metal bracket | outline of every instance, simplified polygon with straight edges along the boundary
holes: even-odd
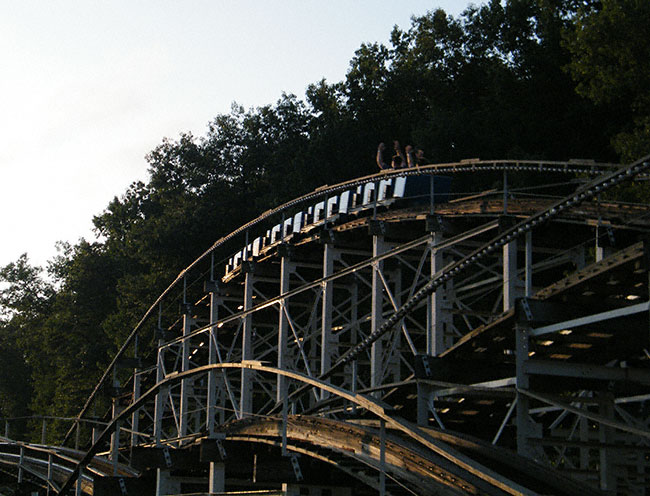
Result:
[[[533,320],[533,315],[531,310],[530,307],[528,299],[524,298],[523,297],[520,301],[521,308],[524,313],[526,320],[530,322]]]
[[[302,481],[303,479],[302,471],[301,471],[298,460],[298,456],[296,454],[292,454],[290,457],[291,462],[294,472],[297,481]]]
[[[163,450],[163,454],[166,466],[169,468],[171,468],[173,464],[172,461],[168,447],[164,447]]]
[[[241,269],[243,273],[249,273],[254,274],[255,272],[256,266],[256,262],[252,261],[243,261],[241,265]]]
[[[499,233],[502,233],[513,227],[517,222],[516,217],[509,215],[501,215],[498,220],[499,224]]]
[[[425,227],[426,232],[436,232],[443,231],[443,225],[442,216],[429,214],[426,216]]]
[[[193,304],[189,303],[181,303],[180,306],[180,313],[184,315],[190,315],[195,312],[195,307]]]
[[[218,449],[221,456],[222,460],[225,460],[227,456],[227,454],[225,448],[220,440],[216,440],[216,444],[217,448]]]
[[[370,235],[382,236],[386,234],[386,223],[382,221],[376,220],[368,220],[368,230]]]
[[[429,358],[427,355],[423,355],[422,358],[422,364],[426,375],[429,377],[432,375],[431,366],[430,368]]]
[[[220,287],[217,281],[210,280],[206,280],[204,283],[204,292],[209,293],[218,293],[220,289]]]
[[[118,481],[122,495],[125,496],[128,494],[126,486],[126,484],[123,478],[119,478]]]
[[[330,243],[331,244],[335,242],[335,237],[334,232],[330,229],[326,227],[323,227],[320,231],[318,240],[320,244],[326,244]]]
[[[288,244],[283,242],[278,245],[277,250],[278,255],[281,257],[289,258],[289,259],[293,256],[294,250],[293,245]]]

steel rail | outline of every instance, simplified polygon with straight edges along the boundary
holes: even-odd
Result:
[[[50,458],[52,459],[51,466],[59,472],[59,479],[65,478],[67,474],[72,472],[80,459],[69,456],[71,449],[41,445],[31,445],[26,443],[14,441],[9,441],[0,444],[0,464],[19,467],[36,477],[55,490],[59,490],[58,485],[54,481],[47,478],[47,470],[39,471],[36,467],[43,467],[47,468],[50,464]],[[107,460],[92,459],[83,475],[84,480],[92,483],[94,479],[90,474],[101,477],[113,474],[114,467],[112,463]],[[138,472],[120,464],[119,474],[124,477],[135,476]],[[16,453],[1,449],[3,446],[16,448]],[[24,456],[19,453],[23,450],[25,451]],[[78,452],[80,456],[84,452]]]
[[[111,420],[111,422],[100,435],[78,463],[57,493],[60,496],[67,494],[78,476],[81,469],[86,466],[99,450],[103,442],[108,439],[121,420],[129,416],[163,388],[197,375],[220,369],[246,369],[283,376],[305,384],[309,387],[315,387],[348,400],[386,422],[387,427],[400,431],[423,446],[498,489],[513,495],[533,495],[537,493],[509,479],[458,451],[446,443],[436,439],[416,425],[404,419],[392,417],[388,406],[379,400],[346,390],[321,380],[313,378],[297,372],[269,367],[254,361],[247,362],[212,364],[181,372],[171,374],[153,386]]]
[[[312,458],[334,466],[338,470],[378,491],[380,482],[367,475],[366,476],[364,471],[358,471],[344,465],[340,464],[336,461],[321,454],[315,449],[309,449],[297,443],[287,441],[287,449],[292,452]],[[230,440],[252,443],[263,444],[282,448],[282,439],[265,438],[252,436],[237,435],[229,438]],[[392,482],[398,485],[404,490],[415,496],[421,496],[421,494],[415,492],[389,474],[385,474]],[[344,453],[347,457],[372,469],[377,470],[374,466],[368,464],[362,460],[357,460],[351,455]],[[199,496],[211,496],[206,494],[202,494]],[[246,493],[252,495],[258,493]],[[193,495],[183,495],[187,496]]]
[[[586,487],[581,483],[563,477],[552,468],[541,465],[529,459],[467,435],[422,427],[420,428],[435,439],[455,447],[468,455],[472,454],[484,460],[490,460],[511,471],[518,472],[522,478],[535,480],[548,484],[546,493],[579,494],[600,494],[597,490]],[[322,446],[333,452],[340,449],[339,455],[355,457],[354,444],[340,445],[340,436],[361,437],[368,444],[380,444],[368,440],[364,435],[377,436],[381,425],[379,420],[350,420],[342,421],[301,414],[287,420],[287,439],[294,443],[307,441],[317,446]],[[257,421],[243,420],[228,424],[225,429],[228,439],[236,439],[230,436],[251,436],[251,442],[268,442],[282,446],[280,434],[283,427],[283,420],[266,418]],[[448,465],[444,467],[431,453],[423,451],[420,445],[403,436],[400,432],[386,429],[386,448],[399,446],[399,457],[405,449],[403,460],[397,463],[405,468],[414,462],[412,455],[426,459],[430,463],[436,463],[448,473],[454,472]],[[417,472],[426,477],[433,468],[417,462],[411,466]],[[279,439],[275,440],[271,437],[274,427]],[[258,438],[269,435],[266,439]]]
[[[516,171],[521,172],[579,174],[602,174],[617,166],[616,164],[594,163],[573,161],[567,162],[549,161],[499,160],[487,161],[473,160],[442,164],[435,164],[408,169],[390,170],[337,184],[320,188],[265,212],[251,221],[218,240],[185,269],[181,271],[174,281],[161,293],[137,323],[102,375],[96,386],[84,404],[76,419],[81,419],[86,413],[104,383],[109,377],[118,360],[128,348],[144,323],[154,314],[158,306],[163,300],[185,277],[193,268],[210,255],[219,247],[267,219],[292,207],[329,194],[394,177],[424,175],[444,175],[474,172]],[[65,435],[62,444],[66,443],[74,430],[74,424]]]
[[[495,488],[472,476],[464,470],[461,474],[458,467],[430,452],[423,451],[419,445],[404,437],[387,432],[385,438],[385,470],[388,477],[413,494],[439,494],[440,486],[444,487],[455,495],[483,493],[494,494]],[[346,463],[339,462],[336,457],[362,464],[381,472],[379,447],[381,440],[378,426],[374,427],[328,420],[317,417],[308,417],[298,416],[289,418],[286,423],[287,448],[294,451],[302,442],[316,449],[310,452],[308,446],[304,454],[321,459],[345,471]],[[281,446],[284,426],[281,419],[263,420],[250,423],[239,421],[227,426],[226,435],[229,440],[241,440],[253,443],[259,442]],[[361,480],[362,482],[378,489],[378,481]],[[408,483],[419,489],[420,493],[415,493],[403,483]],[[320,454],[318,450],[327,450],[332,458]],[[499,489],[496,494],[502,494]]]

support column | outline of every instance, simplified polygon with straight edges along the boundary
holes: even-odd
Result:
[[[506,312],[514,307],[516,295],[517,277],[517,240],[513,240],[513,241],[503,246],[503,311]]]
[[[533,248],[532,231],[527,231],[525,237],[525,297],[531,297],[533,293],[532,277],[533,275],[532,271],[533,259]]]
[[[158,339],[157,348],[156,383],[159,384],[165,378],[164,357],[164,345],[165,333],[162,327],[162,307],[160,302],[158,305],[158,322],[155,335]],[[155,396],[154,409],[154,440],[157,447],[161,444],[162,436],[162,421],[164,412],[165,400],[165,396],[167,393],[167,388],[160,388]],[[93,439],[95,436],[95,428],[93,428]]]
[[[288,301],[284,299],[280,301],[278,329],[278,348],[277,365],[278,369],[283,370],[288,369],[288,355],[289,329],[288,306]],[[280,278],[280,294],[284,296],[290,289],[290,277],[295,268],[294,264],[292,264],[287,256],[281,257]],[[287,385],[286,376],[278,375],[277,381],[276,402],[281,403],[286,397],[287,393],[286,389]]]
[[[140,409],[136,409],[131,416],[131,427],[132,431],[131,436],[131,446],[136,446],[139,442],[139,437],[137,433],[139,432],[139,425]],[[140,397],[141,393],[141,380],[140,371],[137,367],[134,371],[133,392],[133,402],[137,401]]]
[[[616,451],[608,447],[615,443],[615,434],[613,428],[600,423],[598,433],[599,437],[599,441],[602,446],[599,451],[600,485],[600,489],[615,494],[617,489],[616,484],[615,461],[614,459]],[[614,419],[614,399],[612,394],[608,392],[598,393],[599,405],[599,414],[605,418]]]
[[[240,418],[244,418],[252,413],[252,371],[243,367],[241,371],[240,400],[240,410],[239,414]],[[243,320],[242,331],[242,361],[253,359],[252,339],[253,329],[251,315],[247,315]],[[253,295],[254,277],[250,266],[245,275],[244,301],[243,303],[244,311],[249,310],[253,305]]]
[[[579,432],[580,440],[583,444],[583,446],[587,446],[591,440],[589,432],[589,422],[587,418],[581,416],[578,421],[579,423]],[[589,453],[589,448],[581,446],[579,450],[580,454],[579,458],[580,464],[579,466],[581,470],[588,471],[589,469],[589,462],[590,458]]]
[[[156,496],[177,495],[181,493],[181,484],[179,480],[173,478],[169,470],[157,469],[156,490]]]
[[[194,381],[191,379],[182,379],[181,384],[180,417],[180,428],[179,437],[184,437],[188,434],[189,418],[191,409],[190,404],[190,396],[193,395],[193,385]],[[189,334],[190,334],[195,321],[187,312],[183,316],[183,335],[181,364],[181,371],[186,371],[190,369],[190,358],[191,350]]]
[[[388,359],[387,367],[389,376],[388,381],[398,382],[401,378],[400,373],[400,360],[402,340],[403,333],[401,329],[406,328],[404,319],[396,325],[390,344],[392,353]],[[402,273],[401,264],[398,264],[397,268],[391,272],[389,280],[392,284],[392,292],[396,308],[400,308],[402,304]]]
[[[516,341],[516,385],[517,391],[516,400],[517,404],[516,413],[516,430],[517,454],[534,459],[540,459],[541,452],[529,443],[529,438],[540,438],[542,434],[540,425],[534,422],[530,416],[530,399],[525,395],[518,391],[523,390],[528,390],[530,386],[529,381],[529,377],[525,370],[525,364],[529,357],[529,336],[530,328],[516,325],[515,329]]]
[[[349,332],[350,340],[350,346],[355,346],[358,341],[359,324],[358,311],[358,293],[359,291],[357,278],[356,275],[350,289],[350,328]],[[354,360],[346,366],[347,373],[349,374],[349,389],[354,392],[358,389],[357,385],[358,373],[358,365],[357,360]],[[356,411],[356,406],[352,405],[353,411]]]
[[[91,443],[94,444],[96,443],[103,429],[99,427],[95,426],[92,427],[91,438]]]
[[[321,365],[320,370],[322,375],[330,369],[336,345],[332,330],[333,297],[334,283],[330,281],[322,283],[321,333]],[[334,270],[335,248],[329,243],[324,244],[323,263],[323,278],[329,277],[333,274]],[[325,391],[320,391],[321,400],[326,398],[330,395]]]
[[[379,274],[383,269],[383,261],[378,261],[373,264],[372,280],[371,311],[371,334],[379,329],[383,322],[383,305],[384,299],[381,279]],[[383,348],[384,340],[383,337],[378,339],[372,344],[371,351],[371,387],[376,387],[381,384],[383,372],[382,368]],[[373,258],[385,252],[384,236],[373,235]]]
[[[386,496],[386,475],[385,471],[386,467],[385,458],[385,449],[386,441],[385,420],[382,418],[380,421],[380,445],[379,474],[379,492],[380,496]]]
[[[586,248],[583,244],[570,251],[571,252],[572,260],[575,266],[575,270],[579,270],[584,268],[587,264]]]
[[[111,443],[110,458],[112,462],[113,466],[113,475],[117,475],[117,466],[119,462],[120,433],[121,425],[121,421],[116,422],[115,430],[111,436]],[[114,418],[120,414],[123,408],[119,404],[119,398],[113,398],[112,409],[112,418]]]
[[[24,446],[21,445],[20,448],[19,463],[18,470],[18,474],[17,481],[19,485],[23,482],[23,478],[24,470],[23,472],[24,454]]]
[[[596,236],[595,257],[595,261],[598,262],[602,260],[611,254],[613,250],[609,245],[608,239],[610,235],[613,237],[611,229],[609,232],[606,227],[599,224],[596,228]]]
[[[51,485],[52,481],[53,483],[53,457],[51,453],[48,454],[47,476],[47,486],[46,493],[48,496],[50,495]]]
[[[210,287],[210,324],[208,358],[208,364],[216,364],[218,361],[217,354],[218,332],[218,309],[222,299],[218,296],[216,284],[212,283]],[[210,438],[214,437],[217,420],[217,411],[216,407],[218,392],[218,378],[216,370],[211,370],[208,374],[207,404],[206,411],[207,417],[206,422],[208,434]]]
[[[121,422],[119,420],[115,425],[115,432],[112,437],[111,450],[111,459],[113,467],[113,476],[117,476],[118,472],[119,456],[119,451],[120,443],[119,439],[121,426]]]
[[[427,302],[428,311],[427,318],[427,331],[426,354],[433,356],[437,356],[445,350],[444,324],[442,314],[442,307],[444,295],[444,287],[439,287],[436,291],[432,293]],[[429,243],[430,253],[430,273],[432,277],[443,268],[443,254],[441,250],[437,250],[435,246],[442,242],[443,236],[441,232],[434,232]]]
[[[219,493],[225,491],[225,464],[221,462],[210,462],[209,469],[209,493]]]
[[[416,411],[417,419],[417,425],[422,426],[429,426],[428,418],[429,420],[429,399],[432,390],[431,386],[421,383],[419,380],[417,383],[417,413]]]
[[[80,446],[81,427],[81,423],[78,419],[75,423],[75,450],[79,450]],[[133,429],[135,432],[135,427]]]
[[[83,482],[84,472],[83,468],[80,468],[77,480],[75,484],[75,496],[82,496],[83,492]]]
[[[155,397],[154,424],[154,437],[156,445],[160,445],[162,438],[162,423],[164,411],[165,399],[167,392],[167,388],[160,388]],[[163,340],[159,338],[158,347],[156,377],[156,382],[159,383],[165,378],[164,365],[164,355],[165,351],[163,347]]]

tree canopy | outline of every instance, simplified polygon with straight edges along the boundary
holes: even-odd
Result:
[[[74,415],[119,345],[152,302],[176,275],[216,240],[263,211],[324,184],[331,184],[376,171],[374,155],[378,142],[396,139],[422,148],[431,163],[472,158],[509,158],[631,160],[649,152],[650,140],[650,3],[644,0],[492,0],[484,5],[471,5],[457,19],[438,9],[413,19],[409,28],[394,27],[389,44],[363,43],[352,57],[345,80],[332,83],[322,80],[308,86],[304,99],[283,93],[275,103],[247,110],[234,103],[229,113],[215,116],[204,137],[183,134],[175,139],[166,139],[146,156],[150,172],[148,182],[135,182],[93,219],[98,240],[63,245],[45,271],[30,264],[26,254],[0,271],[0,416]]]

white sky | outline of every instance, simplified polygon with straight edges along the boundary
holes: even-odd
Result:
[[[147,180],[145,155],[166,137],[174,139],[186,131],[202,136],[209,121],[219,113],[228,113],[233,100],[247,108],[274,103],[284,91],[303,98],[307,85],[325,78],[332,83],[343,79],[354,52],[362,42],[388,42],[393,25],[408,29],[411,17],[439,7],[456,16],[466,7],[470,0],[282,0],[111,0],[0,0],[0,267],[27,252],[33,264],[42,265],[56,253],[54,245],[58,239],[76,243],[81,237],[92,240],[92,216],[101,213],[113,196],[120,196],[134,180]]]

